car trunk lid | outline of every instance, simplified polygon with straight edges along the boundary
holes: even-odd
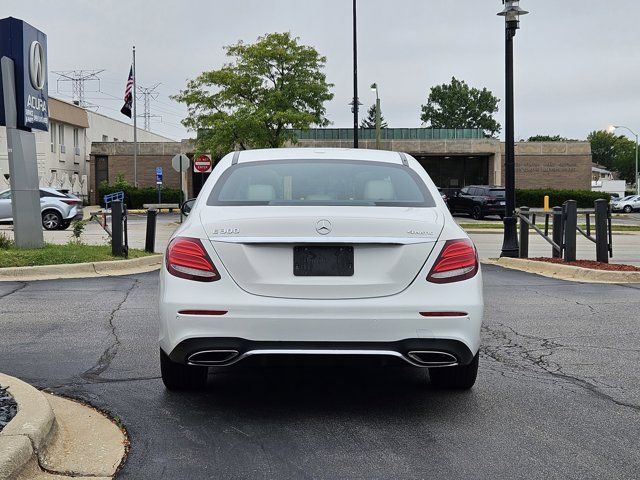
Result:
[[[334,207],[294,206],[261,206],[257,207],[209,206],[199,215],[207,235],[227,272],[241,288],[252,294],[286,298],[342,299],[384,296],[399,293],[412,283],[431,253],[444,225],[444,216],[435,208],[377,207]],[[302,276],[294,274],[294,248],[302,246],[353,247],[353,275],[331,276]]]

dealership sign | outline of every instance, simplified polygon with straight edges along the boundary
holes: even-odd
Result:
[[[0,19],[0,57],[8,57],[14,62],[17,115],[17,128],[24,129],[48,130],[48,86],[47,63],[47,38],[45,34],[23,21],[12,17]],[[5,117],[4,98],[0,93],[0,125],[6,125]]]

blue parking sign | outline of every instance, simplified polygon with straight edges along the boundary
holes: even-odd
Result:
[[[162,167],[156,167],[156,184],[158,185],[162,185],[163,183],[163,172]]]

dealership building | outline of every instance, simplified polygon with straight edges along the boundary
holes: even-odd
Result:
[[[453,191],[468,185],[481,184],[504,185],[504,144],[497,139],[485,137],[482,130],[468,129],[456,129],[397,128],[382,130],[380,149],[405,152],[417,159],[433,179],[437,186],[448,191]],[[516,142],[516,188],[582,189],[591,190],[592,162],[590,142]],[[89,189],[91,201],[96,203],[98,186],[103,180],[112,183],[120,173],[133,183],[133,142],[93,142],[91,150]],[[171,157],[182,152],[192,159],[194,155],[193,141],[185,140],[179,142],[140,142],[137,164],[139,186],[156,186],[156,167],[163,167],[165,187],[179,188],[181,176],[171,168]],[[302,148],[351,148],[353,144],[353,133],[351,129],[330,129],[313,129],[295,132],[298,141],[292,146]],[[197,194],[209,174],[196,171],[193,166],[185,175],[184,181],[187,196],[192,197]],[[361,129],[359,147],[375,149],[375,130]]]
[[[66,189],[84,197],[89,195],[89,162],[92,145],[96,142],[131,142],[133,138],[133,125],[82,107],[74,103],[49,96],[48,103],[48,131],[34,131],[36,144],[36,159],[40,186]],[[0,191],[9,188],[9,167],[5,126],[0,128]],[[138,140],[145,142],[175,142],[170,138],[138,128]]]

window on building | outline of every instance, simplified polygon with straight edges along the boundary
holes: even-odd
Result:
[[[108,142],[108,136],[106,135],[102,135],[102,141],[104,142]]]
[[[58,126],[58,131],[59,135],[58,135],[60,150],[61,153],[65,153],[65,147],[64,124],[63,126],[62,124]]]
[[[117,139],[115,136],[113,141],[116,142],[118,141],[118,137]]]
[[[56,142],[57,138],[56,133],[56,124],[52,122],[50,124],[51,150],[51,152],[54,153],[56,152],[56,148],[57,144]]]
[[[79,129],[74,127],[73,131],[73,135],[74,153],[75,157],[80,155],[79,136]]]

